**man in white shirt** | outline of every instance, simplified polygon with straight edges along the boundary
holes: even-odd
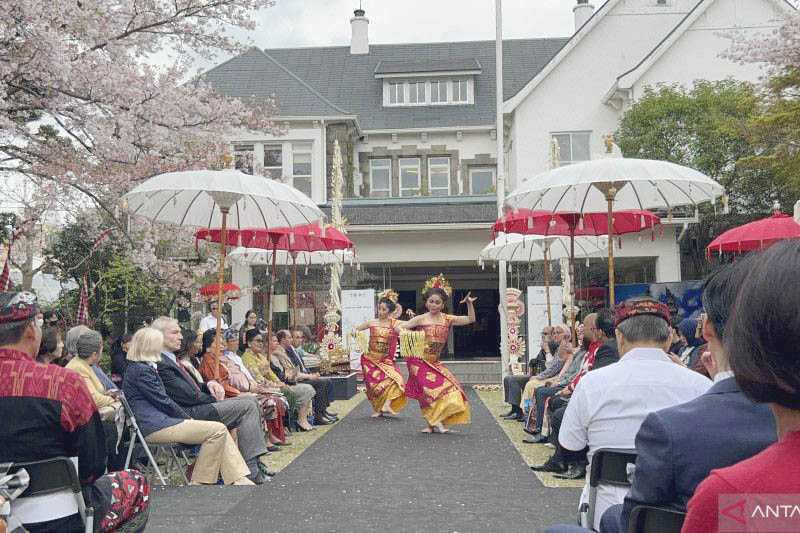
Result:
[[[225,321],[224,317],[222,317],[216,301],[210,303],[210,313],[201,320],[199,327],[201,336],[206,330],[216,328],[217,324],[217,320],[221,320],[221,327],[223,331],[229,328]]]
[[[615,317],[615,333],[621,358],[620,362],[588,373],[579,382],[565,412],[559,435],[559,443],[568,450],[577,452],[587,447],[590,464],[594,452],[600,448],[634,449],[636,435],[643,420],[651,412],[689,401],[706,392],[713,385],[709,379],[672,361],[667,354],[671,334],[669,309],[665,305],[648,298],[635,298],[617,306]],[[622,503],[628,489],[624,487],[599,486],[593,526],[597,530],[603,513],[609,506]],[[588,477],[579,502],[588,502]]]

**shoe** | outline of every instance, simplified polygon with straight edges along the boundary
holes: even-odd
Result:
[[[338,418],[338,413],[332,412],[327,410],[323,413],[327,416],[331,418]]]
[[[533,436],[526,436],[523,440],[524,443],[537,444],[541,444],[547,442],[547,437],[544,436],[540,434],[539,435]]]
[[[259,461],[259,470],[262,475],[266,478],[275,476],[276,472],[269,469],[263,462]]]
[[[507,418],[516,414],[516,413],[515,409],[512,409],[512,410],[505,414],[500,415],[501,418]]]
[[[268,479],[266,474],[259,468],[259,471],[255,475],[251,474],[246,478],[256,485],[261,485],[265,483]]]
[[[514,420],[518,422],[525,422],[526,420],[524,414],[520,413],[512,420]]]
[[[339,419],[337,418],[324,417],[324,419],[332,424],[333,424],[339,421]]]
[[[518,418],[518,414],[515,412],[503,417],[504,420],[515,420]]]
[[[551,460],[553,458],[549,459],[543,464],[539,465],[530,465],[531,470],[540,472],[562,473],[567,471],[567,466],[563,463]]]
[[[324,416],[323,417],[331,421],[338,421],[340,417],[336,416],[332,416],[326,413],[322,415]]]
[[[280,447],[274,445],[270,445],[266,447],[267,451],[272,453],[280,451]]]
[[[528,434],[534,436],[536,436],[540,434],[540,431],[538,430],[531,430],[526,427],[527,428],[523,428],[523,431]]]
[[[574,464],[574,463],[569,465],[569,466],[565,473],[561,474],[555,474],[554,476],[555,478],[572,480],[583,479],[586,477],[586,468],[584,465]]]
[[[332,422],[327,419],[323,417],[315,417],[314,427],[315,426],[333,425],[331,424],[334,422]]]
[[[314,430],[314,428],[312,425],[311,427],[307,429],[302,427],[303,426],[298,425],[298,431],[303,432],[309,432]]]

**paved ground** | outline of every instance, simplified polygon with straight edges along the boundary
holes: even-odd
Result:
[[[450,435],[424,435],[418,432],[424,425],[415,401],[396,419],[369,419],[370,405],[365,401],[269,483],[259,488],[217,487],[191,487],[154,490],[152,517],[147,531],[327,532],[398,531],[437,532],[510,532],[535,531],[554,522],[573,521],[579,490],[543,488],[475,393],[470,391],[473,410],[473,424],[459,427]]]

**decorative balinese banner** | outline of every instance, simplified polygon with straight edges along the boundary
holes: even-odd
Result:
[[[506,295],[507,320],[506,343],[509,355],[509,362],[512,374],[517,375],[523,373],[523,369],[522,358],[525,354],[526,344],[521,331],[521,317],[525,312],[524,301],[519,297],[523,294],[519,289],[513,288],[506,288]]]

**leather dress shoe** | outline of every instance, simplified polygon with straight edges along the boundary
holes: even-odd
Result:
[[[280,447],[274,445],[270,445],[266,448],[268,452],[272,452],[271,453],[280,451]]]
[[[501,418],[506,418],[515,415],[515,410],[513,409],[507,413],[500,415]]]
[[[515,420],[517,419],[519,415],[515,412],[503,417],[504,420]]]
[[[314,424],[314,426],[319,426],[330,425],[334,422],[332,422],[327,419],[323,417],[315,417]]]
[[[330,423],[333,424],[339,421],[339,419],[326,416],[323,417],[323,418]]]
[[[526,419],[523,413],[520,412],[513,420],[517,421],[518,422],[525,422],[526,420]]]
[[[339,417],[335,415],[331,415],[327,413],[326,412],[323,416],[327,419],[331,420],[332,421],[338,421],[339,419]]]
[[[555,474],[554,477],[561,479],[571,479],[569,480],[584,479],[586,476],[586,467],[583,465],[576,464],[572,463],[574,464],[570,464],[566,472],[562,474]]]
[[[523,442],[525,443],[536,444],[541,444],[547,442],[547,437],[540,434],[533,436],[527,436],[523,438]]]
[[[547,460],[544,464],[538,465],[530,465],[531,470],[541,472],[562,473],[568,470],[565,464],[557,461],[551,461],[552,458]]]
[[[327,416],[331,418],[338,418],[338,413],[332,412],[327,410],[323,413]]]

